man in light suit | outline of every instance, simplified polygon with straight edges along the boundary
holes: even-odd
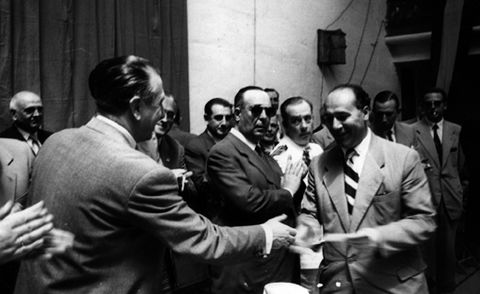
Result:
[[[220,224],[237,226],[258,224],[275,215],[282,214],[288,214],[288,224],[294,225],[294,218],[296,214],[294,201],[303,195],[294,195],[303,183],[302,178],[306,171],[306,166],[301,160],[295,164],[289,163],[285,171],[283,183],[281,182],[282,172],[275,160],[265,153],[259,145],[259,141],[264,135],[268,126],[270,118],[275,115],[275,110],[271,105],[270,99],[266,92],[255,86],[248,86],[239,90],[235,97],[235,104],[234,115],[237,124],[224,139],[212,147],[207,162],[207,173],[210,182],[215,189],[216,193],[223,201],[223,207],[215,220]],[[298,258],[287,250],[279,250],[270,256],[260,260],[251,259],[239,264],[217,267],[212,270],[213,293],[263,293],[263,288],[267,283],[280,281],[289,282],[298,282]]]
[[[9,107],[12,115],[13,123],[9,128],[0,133],[0,137],[9,138],[25,141],[30,147],[35,156],[38,152],[41,146],[52,133],[42,129],[43,115],[43,105],[39,96],[33,92],[27,91],[20,91],[13,96],[10,101]]]
[[[271,249],[267,241],[272,241],[272,248],[286,246],[293,241],[294,230],[280,223],[281,216],[262,225],[237,228],[218,227],[191,210],[178,194],[178,183],[173,173],[144,154],[135,149],[136,143],[150,138],[156,123],[163,115],[161,104],[164,96],[161,77],[150,62],[137,56],[122,56],[101,61],[89,75],[89,87],[97,105],[98,115],[82,127],[64,130],[53,135],[46,142],[36,158],[32,177],[31,202],[43,200],[51,213],[55,215],[54,223],[61,228],[67,228],[76,235],[72,251],[62,256],[55,256],[48,260],[34,259],[22,262],[16,287],[15,293],[158,293],[164,265],[162,261],[167,247],[183,254],[188,254],[213,263],[239,262],[249,258],[258,258]]]
[[[433,280],[431,284],[432,291],[439,293],[452,293],[455,287],[455,274],[456,264],[455,247],[456,231],[463,212],[463,192],[468,183],[465,170],[465,159],[460,140],[461,126],[445,120],[443,114],[446,108],[446,94],[442,89],[434,88],[428,90],[423,97],[422,108],[424,115],[421,120],[413,124],[418,142],[418,148],[429,182],[434,204],[437,211],[437,222],[438,226],[435,236],[427,250],[427,257]]]
[[[333,146],[312,161],[309,172],[309,184],[302,205],[302,213],[299,218],[299,223],[311,223],[316,219],[324,228],[324,258],[320,266],[319,282],[318,286],[320,293],[428,293],[427,285],[424,273],[425,265],[420,254],[419,245],[430,237],[435,228],[434,213],[426,176],[416,151],[403,145],[392,143],[375,135],[368,127],[369,111],[369,96],[359,85],[345,84],[336,87],[330,92],[323,106],[323,121],[336,140]],[[298,239],[305,244],[316,244],[319,240],[309,240],[299,234]]]
[[[409,147],[415,146],[415,133],[412,126],[402,122],[396,121],[400,110],[399,100],[396,94],[388,90],[379,92],[375,97],[374,96],[371,120],[371,126],[373,133],[390,141],[399,143]]]

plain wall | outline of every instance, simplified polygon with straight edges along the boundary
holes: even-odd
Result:
[[[386,1],[370,0],[361,0],[357,1],[341,0],[190,0],[186,3],[188,11],[190,102],[190,131],[199,135],[204,129],[203,109],[206,102],[213,97],[222,97],[232,102],[235,94],[242,86],[253,85],[274,88],[279,91],[281,102],[292,96],[302,96],[311,100],[315,108],[315,122],[319,123],[319,109],[321,101],[332,87],[340,83],[348,82],[359,83],[365,75],[362,85],[372,97],[381,90],[392,90],[400,95],[400,87],[391,56],[384,42],[385,30],[382,22],[386,14]],[[346,64],[322,66],[322,71],[317,64],[317,29],[326,29],[330,24],[329,30],[342,29],[346,34]],[[368,9],[369,11],[362,42],[360,42]],[[379,36],[377,46],[374,47],[377,36]]]

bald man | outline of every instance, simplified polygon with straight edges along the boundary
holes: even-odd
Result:
[[[39,96],[33,92],[27,91],[22,91],[17,93],[11,98],[9,106],[13,122],[12,126],[0,133],[0,137],[15,139],[27,142],[31,149],[34,155],[36,155],[44,141],[53,133],[42,129],[43,115],[43,105]]]

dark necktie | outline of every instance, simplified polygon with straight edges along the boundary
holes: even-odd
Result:
[[[388,130],[386,134],[386,138],[390,141],[394,142],[393,138],[392,134],[393,136],[393,134],[391,130]]]
[[[260,145],[256,145],[255,150],[258,155],[262,158],[263,158],[265,153],[263,149]]]
[[[353,156],[357,155],[355,149],[351,149],[346,152],[344,165],[345,183],[345,192],[347,200],[347,204],[348,212],[350,215],[352,214],[355,201],[356,191],[358,187],[359,175],[353,170]]]
[[[304,149],[303,151],[302,158],[304,162],[307,166],[309,166],[311,161],[309,153],[310,149],[310,146],[307,145]]]
[[[433,132],[433,138],[434,142],[437,152],[440,164],[441,162],[442,164],[442,144],[439,137],[437,129],[439,128],[437,124],[434,124],[432,128]]]

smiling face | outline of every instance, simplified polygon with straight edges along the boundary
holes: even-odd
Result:
[[[265,134],[267,130],[271,116],[275,115],[275,111],[271,106],[271,102],[267,93],[262,90],[255,89],[246,91],[243,95],[243,102],[241,106],[236,108],[235,113],[238,129],[248,140],[256,144]]]
[[[303,101],[297,104],[293,104],[289,105],[286,109],[286,121],[284,122],[285,130],[285,134],[293,141],[300,146],[306,146],[309,142],[311,138],[313,130],[312,110],[310,106],[307,102]]]
[[[335,90],[328,95],[324,105],[322,116],[322,120],[325,124],[339,145],[347,149],[353,148],[359,144],[365,137],[368,129],[367,124],[369,115],[369,111],[367,106],[362,109],[357,108],[355,94],[350,88],[341,88],[336,90]]]
[[[175,117],[176,111],[176,104],[173,97],[171,96],[165,96],[161,104],[161,106],[163,110],[163,115],[157,122],[154,129],[155,133],[159,136],[163,136],[168,133],[171,129],[173,125]]]

